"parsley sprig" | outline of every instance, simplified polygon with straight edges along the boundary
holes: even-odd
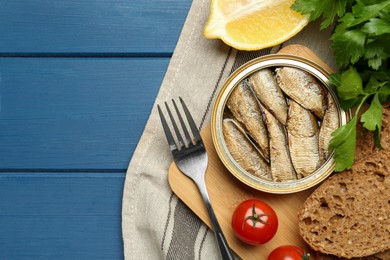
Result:
[[[353,163],[356,143],[356,126],[359,120],[367,130],[374,131],[374,140],[377,147],[382,148],[380,141],[380,132],[382,125],[382,104],[389,101],[390,91],[390,73],[389,69],[390,61],[390,0],[297,0],[291,8],[297,11],[310,16],[311,20],[321,19],[321,29],[334,26],[331,38],[336,61],[340,71],[331,75],[330,81],[335,87],[343,109],[352,109],[354,113],[352,119],[332,133],[332,139],[329,145],[329,149],[335,149],[335,158],[336,164],[335,171],[342,171],[351,167]],[[362,108],[366,103],[368,107],[363,113]]]

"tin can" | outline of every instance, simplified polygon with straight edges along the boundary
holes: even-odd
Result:
[[[315,171],[306,177],[295,180],[280,182],[266,180],[255,176],[245,171],[234,159],[230,153],[225,142],[224,138],[222,125],[226,103],[233,89],[241,82],[255,72],[266,68],[293,67],[307,72],[313,76],[332,96],[338,112],[339,120],[339,126],[346,124],[349,118],[348,114],[341,108],[334,90],[330,85],[329,80],[330,72],[329,72],[315,63],[306,59],[292,55],[275,54],[260,57],[250,61],[243,65],[230,75],[220,90],[213,107],[211,123],[211,133],[214,146],[221,161],[232,175],[245,184],[253,188],[264,192],[282,194],[298,192],[312,187],[318,184],[324,180],[334,171],[335,163],[332,152],[324,163]]]

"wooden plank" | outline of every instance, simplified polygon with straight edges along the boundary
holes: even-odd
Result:
[[[210,125],[208,125],[201,131],[202,139],[205,144],[208,156],[208,166],[205,177],[206,184],[212,205],[222,230],[232,250],[242,259],[266,259],[272,250],[279,246],[287,244],[296,245],[304,249],[305,251],[310,252],[310,249],[301,236],[299,235],[297,213],[306,199],[313,191],[315,187],[294,193],[286,194],[273,194],[256,190],[246,185],[231,174],[223,164],[218,156],[212,141]],[[274,237],[268,242],[260,246],[250,246],[241,242],[235,235],[231,223],[232,213],[239,203],[248,199],[257,199],[265,202],[273,208],[277,214],[279,223],[278,230]],[[170,168],[168,177],[170,186],[176,195],[198,216],[212,229],[211,222],[206,208],[198,190],[193,181],[180,172],[173,162]],[[290,54],[305,58],[323,66],[331,73],[331,69],[316,54],[309,49],[301,45],[291,45],[282,49],[279,53],[284,54]]]
[[[0,238],[0,259],[110,259],[123,259],[123,244],[121,236],[121,214],[122,192],[125,177],[125,173],[33,173],[19,173],[17,177],[12,173],[0,173],[0,219],[1,227]]]
[[[68,59],[46,58],[1,58],[0,63],[0,169],[119,169],[126,169],[148,117],[169,62],[169,58],[149,59],[135,58],[95,59],[72,58]]]
[[[80,0],[55,0],[21,1],[15,1],[1,1],[0,16],[0,33],[2,37],[0,44],[0,53],[8,55],[38,53],[54,53],[67,55],[77,53],[114,53],[121,55],[139,53],[155,53],[155,55],[170,55],[173,51],[191,4],[191,0],[178,1],[174,0],[96,0],[92,1]]]
[[[259,191],[245,185],[232,175],[224,166],[218,156],[212,143],[210,125],[207,125],[201,132],[202,138],[207,150],[209,164],[206,173],[205,179],[211,203],[222,230],[231,249],[238,255],[240,259],[266,259],[270,252],[275,248],[281,245],[288,244],[297,245],[307,251],[310,249],[304,241],[299,235],[298,230],[296,213],[304,201],[311,193],[314,189],[311,189],[291,194],[273,194]],[[234,234],[231,224],[232,213],[239,203],[248,199],[257,199],[265,202],[274,209],[278,217],[279,224],[277,232],[273,238],[268,242],[260,246],[251,246],[240,241]],[[173,162],[169,170],[168,178],[170,186],[176,195],[207,225],[212,228],[210,219],[203,201],[199,192],[193,181],[180,172]]]

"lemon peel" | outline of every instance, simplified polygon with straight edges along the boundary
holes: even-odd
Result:
[[[219,38],[228,45],[240,50],[258,50],[277,45],[291,38],[304,28],[309,23],[309,17],[301,14],[289,8],[296,0],[212,0],[210,7],[210,14],[207,22],[204,28],[204,36],[209,39]]]

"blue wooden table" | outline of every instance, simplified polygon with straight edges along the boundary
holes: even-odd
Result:
[[[191,0],[35,0],[0,0],[0,223],[0,259],[123,259],[121,224],[122,193],[126,170],[150,112],[191,4]]]

